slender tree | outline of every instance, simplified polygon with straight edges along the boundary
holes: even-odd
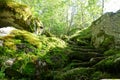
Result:
[[[102,0],[102,11],[101,15],[103,15],[104,11],[104,0]]]

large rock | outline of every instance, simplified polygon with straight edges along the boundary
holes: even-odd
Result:
[[[26,80],[44,80],[42,75],[45,74],[47,74],[48,68],[53,70],[55,68],[62,67],[65,65],[66,59],[66,54],[63,53],[62,50],[63,49],[65,48],[67,44],[62,40],[58,38],[54,37],[38,36],[34,34],[24,30],[20,30],[12,27],[2,27],[4,28],[0,28],[0,68],[5,70],[4,71],[0,71],[0,75],[4,75],[3,76],[0,76],[0,80],[2,78],[2,80],[7,80],[9,79],[8,78],[12,80],[13,76],[15,80],[26,78]],[[7,79],[3,79],[3,77],[7,78]]]
[[[111,13],[107,13],[100,17],[98,20],[94,21],[92,25],[91,24],[92,30],[92,41],[93,45],[97,48],[103,47],[105,49],[114,48],[118,48],[119,50],[120,46],[120,11],[119,11],[115,13],[109,12]]]
[[[18,29],[26,30],[32,32],[36,32],[37,34],[40,33],[40,30],[43,29],[43,25],[42,25],[41,21],[38,21],[40,20],[34,17],[33,16],[31,12],[29,7],[25,5],[20,4],[12,1],[13,0],[3,0],[1,1],[0,2],[0,27],[13,26]]]

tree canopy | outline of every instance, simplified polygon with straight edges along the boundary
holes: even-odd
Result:
[[[100,17],[101,14],[103,9],[101,8],[103,8],[102,3],[103,5],[102,1],[104,0],[56,0],[58,1],[54,0],[29,0],[31,1],[27,0],[16,0],[14,1],[18,1],[18,2],[26,4],[30,6],[33,12],[34,16],[36,16],[42,21],[44,25],[46,30],[54,34],[59,37],[63,35],[70,35],[70,31],[74,29],[78,29],[79,30],[84,28],[90,26],[91,22],[95,20],[99,17]]]

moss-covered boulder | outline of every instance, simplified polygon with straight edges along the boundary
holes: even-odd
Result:
[[[100,48],[101,47],[107,50],[107,49],[112,48],[118,48],[119,50],[120,46],[120,22],[119,24],[120,18],[120,11],[119,11],[115,13],[111,13],[113,12],[106,13],[100,17],[100,18],[93,22],[91,26],[92,34],[92,43],[96,48]]]
[[[2,75],[9,79],[21,79],[26,78],[27,80],[30,79],[35,79],[40,80],[42,75],[48,73],[46,72],[54,68],[59,68],[64,66],[66,62],[66,54],[62,50],[66,47],[66,43],[62,40],[55,37],[52,37],[38,36],[34,34],[24,30],[21,30],[13,28],[7,28],[10,29],[8,33],[4,31],[8,31],[3,29],[8,29],[6,28],[1,28],[0,31],[3,30],[3,34],[6,33],[5,35],[2,35],[2,33],[0,33],[0,57],[1,55],[0,60],[1,75]],[[44,78],[43,76],[42,78]]]
[[[34,17],[33,16],[29,7],[25,5],[21,4],[18,3],[11,0],[1,0],[0,3],[0,27],[12,26],[18,29],[25,30],[32,32],[41,33],[40,30],[43,29],[43,26],[40,20]]]

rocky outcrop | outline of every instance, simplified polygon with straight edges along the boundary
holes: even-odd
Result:
[[[34,34],[24,30],[20,30],[12,27],[7,27],[3,28],[0,28],[0,64],[0,68],[4,70],[2,70],[0,71],[1,77],[0,75],[0,79],[4,79],[2,77],[7,77],[7,79],[12,79],[13,76],[16,80],[19,79],[28,78],[25,80],[29,79],[34,80],[45,80],[41,78],[44,78],[43,76],[41,77],[41,75],[46,74],[48,68],[49,69],[54,68],[63,67],[65,64],[66,59],[63,52],[58,52],[60,49],[58,48],[64,48],[66,47],[66,43],[62,40],[55,37],[38,36]]]
[[[115,13],[109,12],[111,13],[107,13],[102,16],[97,20],[92,23],[91,28],[92,26],[92,32],[91,30],[92,34],[92,41],[93,45],[97,48],[103,47],[107,49],[112,48],[118,48],[119,50],[120,46],[120,11],[119,11]]]
[[[18,29],[25,30],[32,32],[36,32],[37,34],[40,33],[41,29],[43,29],[43,26],[40,20],[34,17],[33,16],[29,7],[25,5],[21,4],[15,2],[10,0],[11,1],[7,0],[3,0],[1,1],[0,2],[0,27],[12,26]]]

